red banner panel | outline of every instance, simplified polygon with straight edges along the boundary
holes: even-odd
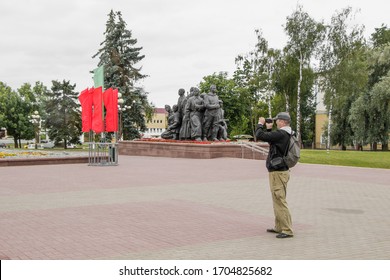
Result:
[[[92,105],[93,99],[92,92],[93,94],[93,89],[89,89],[87,88],[80,93],[79,98],[78,96],[82,109],[81,117],[82,119],[82,132],[89,132],[92,128]]]
[[[95,88],[93,92],[93,103],[92,124],[92,130],[96,133],[104,132],[104,128],[103,109],[103,96],[102,87],[98,87],[100,88]]]
[[[106,123],[106,127],[105,131],[108,132],[114,132],[118,131],[118,90],[116,89],[109,88],[104,92],[103,97],[104,101],[104,105],[106,109],[106,114],[105,119]]]

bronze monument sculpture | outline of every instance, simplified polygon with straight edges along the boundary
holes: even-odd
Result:
[[[203,141],[223,141],[227,140],[227,124],[224,118],[224,112],[222,106],[223,102],[219,98],[217,94],[217,89],[215,85],[211,85],[209,92],[200,94],[200,90],[196,87],[191,87],[190,92],[187,96],[184,96],[185,90],[181,88],[178,92],[179,96],[177,103],[173,106],[171,111],[169,104],[164,107],[168,113],[168,129],[161,134],[162,139],[186,140]]]

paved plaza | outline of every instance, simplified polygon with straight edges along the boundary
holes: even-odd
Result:
[[[286,259],[306,260],[343,259],[390,259],[390,170],[302,164],[292,169],[287,197],[293,220],[294,238],[278,239],[265,229],[273,226],[273,211],[264,161],[232,158],[204,159],[194,159],[120,156],[118,166],[104,167],[93,167],[83,164],[48,165],[0,168],[0,259],[43,259],[74,260],[93,259],[115,260],[126,259],[267,259],[271,260]]]

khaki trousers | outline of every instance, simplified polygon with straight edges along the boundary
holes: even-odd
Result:
[[[276,231],[291,235],[293,235],[291,216],[286,199],[287,184],[289,180],[290,176],[290,171],[275,171],[273,172],[269,172],[269,176],[270,188],[272,196],[275,219],[275,226],[274,228]]]

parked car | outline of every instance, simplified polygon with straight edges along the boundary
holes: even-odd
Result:
[[[6,144],[4,143],[0,143],[0,148],[6,148]]]
[[[33,143],[32,144],[28,144],[27,147],[27,149],[36,149],[36,148],[37,147],[37,149],[45,149],[44,148],[42,144],[37,144],[37,145]]]
[[[69,143],[67,143],[67,148],[69,149],[73,149],[77,147],[73,144]]]
[[[41,143],[43,147],[44,148],[48,149],[49,147],[49,149],[54,148],[55,144],[52,142],[45,140],[41,140]]]

